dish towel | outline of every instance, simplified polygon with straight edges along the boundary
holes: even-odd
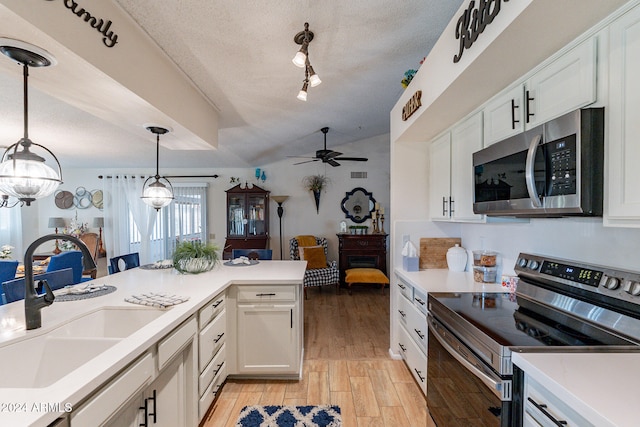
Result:
[[[165,294],[167,293],[155,293],[151,292],[146,294],[134,295],[125,298],[125,301],[130,303],[155,307],[164,308],[185,302],[185,301],[189,300],[189,297]]]

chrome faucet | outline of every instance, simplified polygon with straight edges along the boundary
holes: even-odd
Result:
[[[55,297],[46,280],[41,281],[45,290],[45,294],[39,297],[36,292],[34,284],[33,269],[33,256],[36,249],[44,242],[54,240],[65,240],[70,241],[77,245],[83,254],[83,264],[84,270],[96,270],[96,265],[90,252],[86,245],[79,239],[73,236],[61,234],[49,234],[39,238],[29,245],[26,250],[24,258],[25,274],[25,317],[27,330],[36,329],[41,327],[41,309],[52,304]]]

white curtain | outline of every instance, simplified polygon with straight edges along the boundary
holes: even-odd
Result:
[[[157,259],[152,251],[151,238],[157,214],[155,210],[144,203],[140,198],[145,178],[134,176],[114,176],[105,178],[104,186],[105,204],[104,202],[106,247],[108,258],[132,252],[138,252],[141,264],[151,263]],[[139,234],[139,241],[133,241],[130,236]],[[131,230],[130,215],[137,230]]]
[[[0,246],[8,245],[13,247],[11,258],[15,260],[22,260],[23,254],[24,254],[22,242],[22,227],[21,208],[17,206],[12,208],[0,208]],[[14,199],[10,197],[9,202],[14,203]]]
[[[174,184],[174,201],[165,209],[167,214],[168,236],[166,247],[168,257],[173,254],[177,242],[184,240],[199,240],[205,243],[208,241],[207,220],[207,190],[208,184],[204,183],[186,183],[182,184]]]

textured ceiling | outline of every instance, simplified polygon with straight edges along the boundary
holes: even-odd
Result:
[[[329,148],[389,133],[389,112],[403,91],[400,82],[406,69],[417,68],[463,0],[411,0],[395,3],[383,0],[319,1],[276,0],[267,2],[251,0],[228,1],[194,0],[115,0],[138,23],[220,112],[219,149],[214,151],[161,151],[161,167],[239,167],[264,165],[291,155],[308,155],[321,147],[323,139],[319,129],[328,125],[331,129],[327,138]],[[105,122],[32,88],[30,95],[30,133],[33,139],[55,151],[64,167],[113,167],[154,166],[153,136],[141,137],[139,133]],[[9,75],[0,67],[0,114],[4,117],[0,127],[0,145],[12,145],[22,134],[21,83],[18,72]],[[324,83],[309,90],[307,103],[297,100],[296,95],[301,88],[304,72],[290,62],[297,49],[292,37],[303,28],[305,21],[316,35],[309,47],[309,60]],[[356,147],[360,151],[344,155],[362,154],[366,147]]]

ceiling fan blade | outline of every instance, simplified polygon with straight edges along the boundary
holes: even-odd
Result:
[[[324,161],[334,167],[340,166],[340,164],[336,161],[333,159],[327,159]]]
[[[299,162],[293,164],[296,165],[312,162],[315,162],[321,159],[317,159],[313,158],[315,159]]]
[[[317,157],[311,156],[286,156],[286,158],[304,158],[313,159],[317,159]]]
[[[333,159],[335,160],[344,161],[360,161],[364,162],[368,161],[368,158],[352,157],[337,157]]]
[[[335,151],[331,151],[327,153],[326,153],[324,157],[328,159],[336,158],[342,154],[343,153]]]

